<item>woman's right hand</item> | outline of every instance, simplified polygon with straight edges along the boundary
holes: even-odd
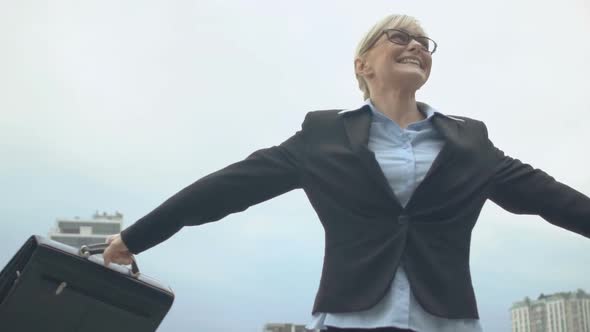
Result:
[[[108,237],[106,243],[110,245],[105,249],[103,253],[104,265],[107,266],[112,262],[117,264],[126,265],[130,265],[133,260],[133,254],[129,251],[127,247],[123,241],[120,234],[116,234]]]

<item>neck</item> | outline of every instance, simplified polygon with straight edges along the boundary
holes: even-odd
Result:
[[[401,128],[405,128],[411,123],[419,121],[425,118],[421,112],[418,109],[415,98],[415,92],[411,92],[398,90],[389,90],[381,93],[378,91],[375,93],[371,93],[371,101],[376,108],[378,110],[383,113],[389,118],[397,123]]]

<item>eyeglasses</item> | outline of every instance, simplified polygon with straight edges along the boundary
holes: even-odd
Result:
[[[426,51],[432,54],[436,51],[437,45],[435,41],[429,38],[424,36],[420,36],[412,35],[404,30],[394,29],[388,29],[383,31],[383,34],[385,34],[390,42],[401,45],[408,45],[412,39],[417,41],[422,47]]]

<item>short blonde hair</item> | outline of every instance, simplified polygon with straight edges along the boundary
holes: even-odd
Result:
[[[382,19],[373,26],[365,35],[361,40],[356,48],[355,59],[361,57],[368,52],[382,34],[383,30],[392,28],[405,29],[414,29],[420,34],[426,36],[426,35],[418,20],[411,16],[392,14]],[[355,75],[358,82],[359,88],[363,93],[365,99],[370,98],[370,92],[367,83],[364,78],[356,73],[356,67],[355,69]]]

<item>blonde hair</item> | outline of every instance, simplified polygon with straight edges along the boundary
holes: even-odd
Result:
[[[426,36],[426,35],[418,20],[411,16],[392,14],[380,20],[366,33],[357,46],[354,59],[360,58],[371,49],[377,40],[382,34],[383,30],[392,28],[405,29],[415,29],[420,34]],[[355,69],[355,75],[358,82],[359,88],[363,93],[365,99],[370,98],[370,92],[366,80],[361,76],[356,73],[356,67]]]

